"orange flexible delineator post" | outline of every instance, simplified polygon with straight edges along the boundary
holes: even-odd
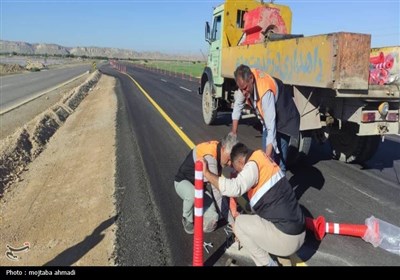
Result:
[[[194,215],[195,215],[194,222],[194,231],[193,252],[193,266],[203,266],[203,163],[200,161],[196,161],[195,166],[195,192]]]
[[[322,216],[317,217],[319,218],[314,219],[307,217],[306,218],[306,228],[311,231],[314,232],[315,238],[318,240],[322,240],[325,235],[325,218]]]
[[[346,224],[330,223],[326,223],[326,233],[327,233],[352,236],[358,237],[362,237],[364,236],[367,229],[366,225]]]
[[[363,238],[367,230],[367,226],[365,225],[347,224],[343,224],[326,222],[325,218],[321,216],[317,217],[319,218],[313,219],[306,216],[306,228],[314,232],[314,234],[317,240],[322,240],[326,233],[352,236],[359,237]]]

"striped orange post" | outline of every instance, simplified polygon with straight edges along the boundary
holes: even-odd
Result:
[[[362,237],[364,236],[367,229],[367,225],[349,224],[341,224],[337,223],[327,222],[325,226],[326,227],[325,232],[326,230],[326,233],[342,235],[346,235],[358,237]]]
[[[194,218],[194,231],[193,252],[193,266],[203,266],[203,163],[200,161],[196,161],[195,166],[195,194],[194,213],[195,217]]]
[[[366,225],[348,224],[341,224],[337,223],[327,222],[323,216],[319,216],[318,218],[314,219],[306,217],[306,228],[314,232],[314,234],[317,240],[322,240],[326,233],[332,234],[345,235],[359,237],[363,238],[368,228]]]

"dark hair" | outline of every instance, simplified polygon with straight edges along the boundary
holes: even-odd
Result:
[[[252,75],[251,69],[246,65],[241,64],[241,65],[238,66],[234,72],[235,81],[237,81],[238,78],[240,78],[245,81],[248,81]]]
[[[232,162],[236,160],[239,157],[246,157],[249,152],[249,150],[245,144],[239,142],[234,146],[233,147],[231,153],[231,160]]]

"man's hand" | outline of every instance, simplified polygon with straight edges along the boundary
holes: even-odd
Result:
[[[208,172],[209,172],[208,166],[208,162],[203,158],[202,159],[198,159],[202,162],[203,166],[203,176],[206,177],[205,173],[206,174]]]
[[[208,166],[208,162],[203,158],[199,160],[201,160],[203,164],[203,174],[204,178],[206,178],[211,184],[212,185],[219,190],[218,179],[219,177],[211,172],[209,170]]]
[[[266,149],[265,153],[268,157],[272,158],[273,146],[272,144],[268,144],[266,147]]]

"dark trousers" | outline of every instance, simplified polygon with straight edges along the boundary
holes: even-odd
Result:
[[[280,168],[285,175],[286,171],[286,164],[288,151],[288,147],[290,139],[290,136],[287,135],[279,132],[276,132],[276,137],[278,149],[280,153],[278,154],[274,152],[274,157],[273,155],[274,161],[278,164],[279,164]],[[266,146],[267,130],[263,130],[262,144],[262,148],[264,152],[266,150]]]

